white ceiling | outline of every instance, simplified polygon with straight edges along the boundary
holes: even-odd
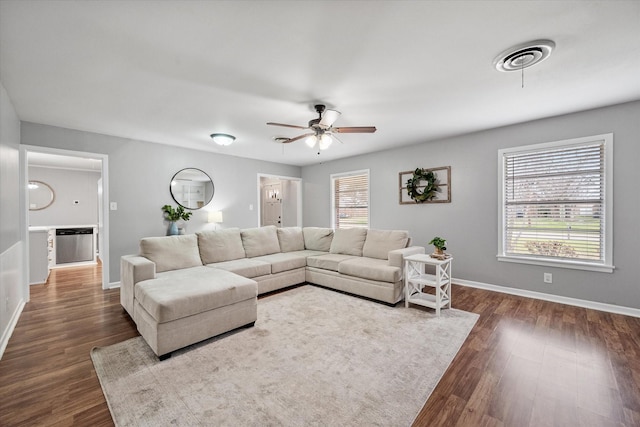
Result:
[[[640,1],[176,1],[1,1],[0,6],[0,77],[21,120],[289,164],[304,165],[531,120],[640,99]],[[272,140],[274,136],[297,136],[297,130],[267,126],[268,121],[303,125],[316,116],[312,105],[320,102],[343,112],[335,126],[378,126],[376,134],[347,134],[319,156],[301,141],[285,146]],[[500,73],[493,68],[493,57],[511,46],[541,38],[551,39],[558,45],[549,59],[524,71],[524,89],[520,73]],[[218,148],[208,137],[213,132],[231,133],[238,138],[232,146]]]

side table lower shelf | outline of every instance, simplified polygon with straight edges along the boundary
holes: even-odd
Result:
[[[438,306],[437,299],[435,295],[421,292],[417,292],[412,295],[410,295],[407,301],[410,303],[419,305],[434,309],[443,308],[449,305],[449,299],[445,294],[440,300],[439,308]]]

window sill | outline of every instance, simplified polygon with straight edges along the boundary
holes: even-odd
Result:
[[[574,269],[607,273],[612,273],[615,268],[613,265],[597,264],[592,264],[584,262],[579,262],[562,260],[554,261],[556,260],[539,259],[527,257],[508,256],[502,255],[497,255],[498,261],[536,265],[551,267]]]

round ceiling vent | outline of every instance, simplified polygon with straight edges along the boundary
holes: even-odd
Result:
[[[512,47],[504,51],[497,56],[494,61],[494,65],[498,71],[506,72],[509,71],[518,71],[536,64],[548,58],[555,47],[555,43],[550,40],[535,40],[535,41],[524,43],[520,45]]]

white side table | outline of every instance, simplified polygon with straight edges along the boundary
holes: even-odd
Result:
[[[432,258],[427,254],[417,254],[405,257],[405,306],[408,307],[410,302],[411,303],[435,309],[437,317],[439,316],[441,307],[451,308],[451,271],[452,257],[442,260]],[[426,286],[435,287],[435,295],[422,292],[422,288]],[[425,274],[425,265],[431,265],[435,266],[435,274]]]

